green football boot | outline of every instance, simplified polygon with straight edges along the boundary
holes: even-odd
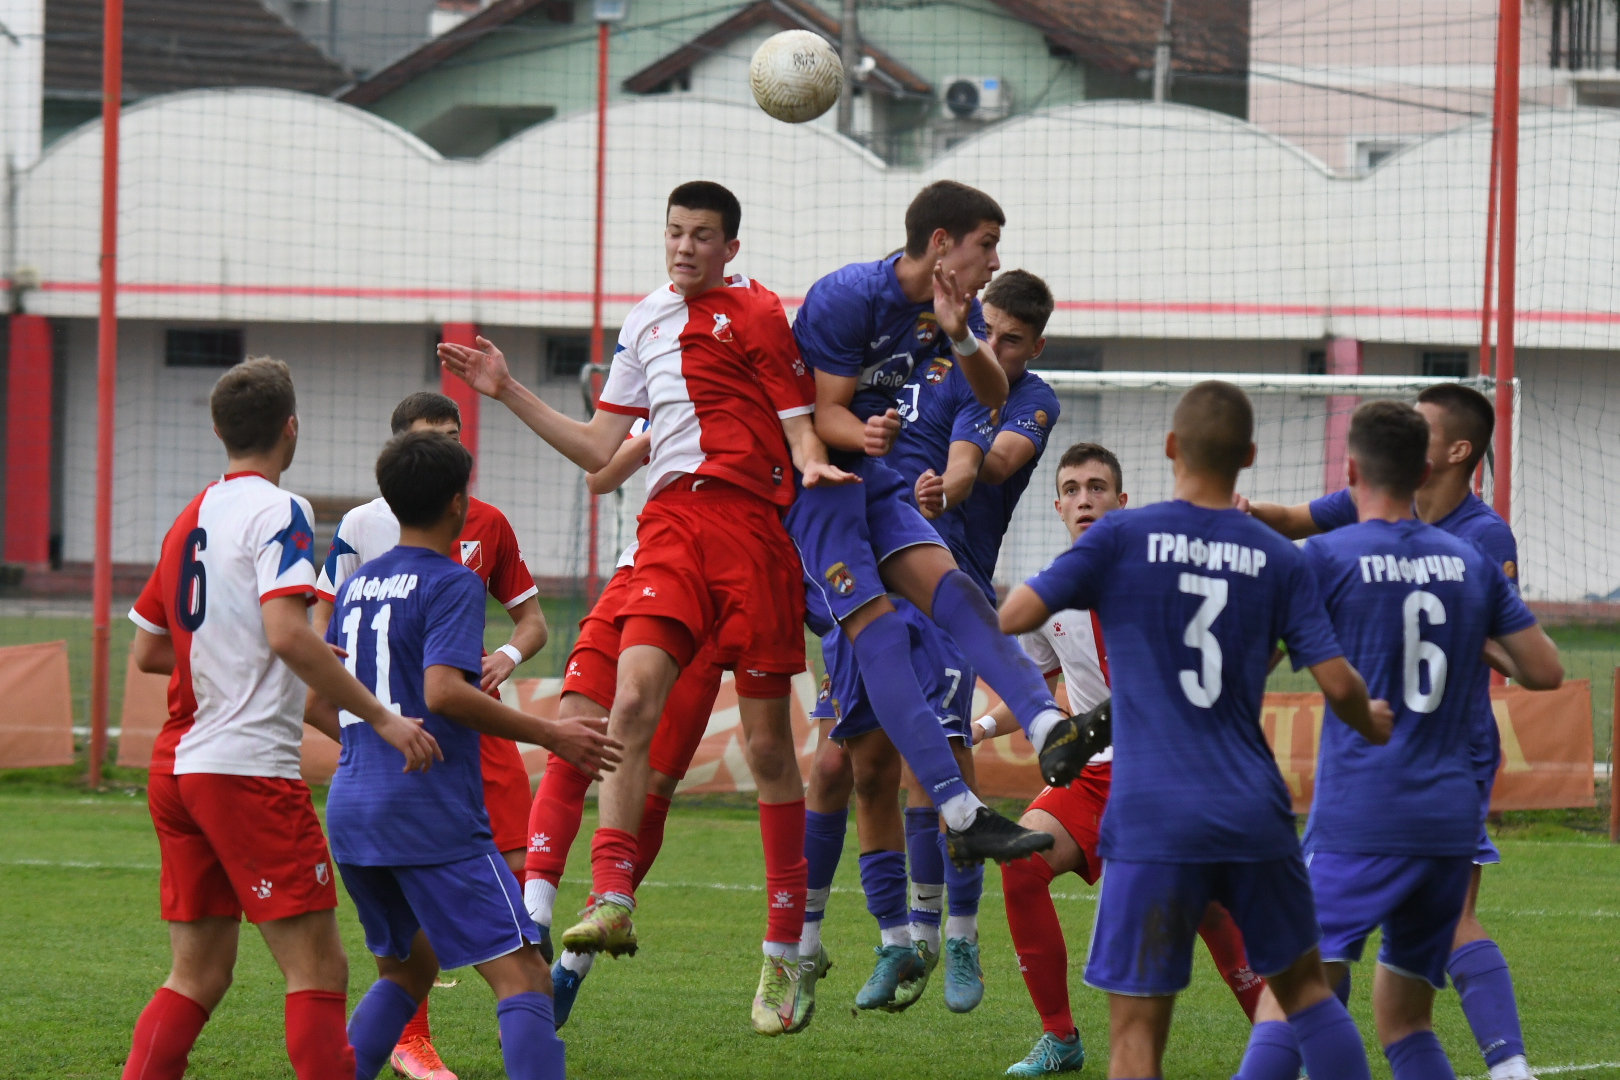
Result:
[[[800,997],[802,987],[799,963],[776,956],[765,956],[760,978],[752,1006],[751,1021],[754,1032],[767,1036],[797,1033],[810,1021],[810,1010],[801,1008]]]
[[[637,940],[631,916],[631,909],[621,904],[596,899],[591,905],[581,912],[582,921],[563,932],[561,942],[565,949],[578,953],[604,952],[615,958],[621,955],[634,955],[637,950]]]
[[[900,984],[895,993],[893,1004],[889,1007],[891,1011],[902,1011],[920,999],[940,958],[940,953],[930,947],[926,941],[913,941],[913,947],[922,964],[921,973],[916,977]]]
[[[832,965],[826,949],[822,945],[814,957],[807,959],[801,958],[799,962],[800,987],[798,1001],[798,1012],[795,1017],[795,1031],[808,1024],[815,1010],[817,984],[827,973]]]

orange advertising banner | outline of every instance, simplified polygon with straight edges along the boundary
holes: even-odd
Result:
[[[7,706],[0,714],[0,768],[24,768],[73,764],[74,744],[67,644],[65,640],[0,648],[0,698]]]

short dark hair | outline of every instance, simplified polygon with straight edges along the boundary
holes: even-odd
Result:
[[[396,436],[386,444],[377,461],[376,476],[378,486],[391,511],[402,525],[423,528],[432,526],[441,520],[454,496],[466,493],[473,467],[473,456],[460,442],[442,433],[431,431],[417,431]]]
[[[416,421],[421,420],[433,424],[454,421],[459,426],[461,419],[459,406],[453,399],[441,393],[430,391],[420,391],[409,395],[397,404],[392,414],[390,422],[392,434],[398,435],[408,431]]]
[[[986,221],[1005,226],[1005,214],[995,200],[982,191],[954,181],[940,180],[922,189],[912,201],[905,214],[906,240],[905,253],[913,257],[922,256],[926,251],[935,230],[944,229],[951,238],[958,242]]]
[[[1071,445],[1059,459],[1057,470],[1059,477],[1065,468],[1077,467],[1092,462],[1103,462],[1112,474],[1116,494],[1123,491],[1122,467],[1116,455],[1110,450],[1100,444],[1088,442],[1082,442]]]
[[[1379,400],[1363,403],[1352,413],[1347,440],[1347,449],[1365,480],[1374,487],[1400,498],[1409,498],[1422,483],[1430,436],[1429,424],[1414,407],[1403,402],[1388,400]]]
[[[1448,442],[1467,440],[1471,446],[1471,453],[1465,467],[1471,472],[1487,452],[1494,430],[1495,419],[1494,408],[1490,400],[1477,390],[1457,383],[1441,383],[1429,387],[1420,393],[1417,400],[1421,404],[1434,404],[1444,409],[1447,417],[1445,437]]]
[[[1174,412],[1173,424],[1181,457],[1191,468],[1209,471],[1234,478],[1243,467],[1253,442],[1254,418],[1252,405],[1247,396],[1239,387],[1221,380],[1206,380],[1193,386],[1182,396]]]
[[[1015,269],[996,276],[983,293],[982,303],[992,305],[1029,326],[1038,338],[1042,335],[1055,306],[1053,296],[1049,288],[1041,278],[1025,270]]]
[[[210,395],[210,412],[215,427],[228,452],[235,454],[265,452],[276,446],[287,420],[296,413],[296,396],[290,370],[284,362],[268,357],[254,357],[236,364],[219,377]]]
[[[666,219],[670,208],[678,206],[687,210],[716,212],[720,215],[725,238],[728,242],[738,236],[742,214],[740,202],[730,190],[719,184],[711,181],[689,181],[678,186],[670,193],[666,207]]]

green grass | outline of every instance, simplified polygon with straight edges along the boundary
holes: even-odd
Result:
[[[987,996],[977,1012],[959,1017],[945,1010],[937,988],[905,1015],[851,1014],[852,997],[866,975],[876,934],[859,893],[853,832],[837,877],[825,934],[836,967],[822,984],[817,1018],[801,1036],[769,1041],[749,1033],[747,1019],[764,920],[757,822],[743,799],[680,801],[670,817],[667,844],[642,893],[640,956],[597,965],[565,1034],[572,1076],[591,1077],[993,1077],[1024,1054],[1040,1029],[1019,977],[1001,908],[998,872],[990,869],[981,927]],[[135,1017],[168,968],[166,936],[157,916],[157,848],[139,788],[96,794],[73,790],[47,771],[0,776],[0,954],[7,958],[0,993],[0,1027],[14,1076],[110,1078],[118,1074]],[[1487,873],[1481,915],[1513,964],[1532,1063],[1554,1065],[1620,1061],[1620,903],[1620,849],[1542,815],[1524,815],[1501,835],[1506,862]],[[282,1043],[280,981],[261,942],[248,930],[233,988],[192,1054],[192,1077],[291,1078]],[[1166,1070],[1169,1077],[1225,1078],[1236,1068],[1246,1037],[1246,1023],[1200,949],[1192,988],[1179,1004]],[[458,971],[458,986],[433,992],[433,1018],[442,1054],[464,1080],[502,1077],[492,999],[474,971]],[[1086,1075],[1105,1076],[1106,999],[1079,983],[1096,893],[1071,876],[1053,885],[1071,951],[1071,983],[1077,1020],[1093,1053]],[[1452,993],[1438,1000],[1437,1029],[1461,1076],[1484,1072]],[[370,963],[346,896],[338,910],[351,963],[351,1001],[371,982]],[[577,844],[557,910],[566,915],[584,901],[585,844]],[[1362,964],[1351,1006],[1366,1032],[1370,965]],[[1389,1076],[1375,1049],[1373,1076]],[[1569,1075],[1620,1077],[1606,1068]]]

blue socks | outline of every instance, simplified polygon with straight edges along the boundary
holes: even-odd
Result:
[[[805,920],[819,922],[824,918],[832,881],[841,858],[847,827],[848,809],[834,814],[806,811],[805,848],[807,867],[807,892]]]
[[[1038,668],[1011,637],[1000,632],[998,617],[982,592],[967,575],[955,568],[941,578],[932,600],[932,620],[949,634],[976,672],[1003,698],[1027,733],[1031,725],[1043,712],[1056,709],[1056,704]],[[943,799],[936,796],[934,800],[937,806]]]
[[[852,643],[863,676],[862,682],[869,701],[883,729],[937,807],[956,795],[969,793],[940,724],[919,685],[912,665],[909,629],[900,614],[891,611],[879,616],[862,630]],[[982,606],[984,597],[973,588]]]
[[[938,950],[937,936],[942,917],[945,882],[945,862],[937,839],[942,835],[939,831],[939,814],[932,808],[908,808],[904,811],[907,851],[911,888],[910,920],[913,925],[913,938],[921,931],[932,938],[931,949]]]
[[[906,896],[906,861],[904,852],[882,850],[861,854],[860,859],[860,874],[869,912],[877,919],[880,929],[887,930],[906,925],[909,920]]]
[[[1285,1021],[1262,1021],[1253,1026],[1250,1040],[1239,1070],[1232,1080],[1297,1080],[1301,1065],[1301,1057],[1292,1027]]]
[[[1312,1080],[1370,1080],[1369,1067],[1360,1034],[1345,1007],[1336,997],[1329,997],[1292,1015],[1288,1021],[1297,1042],[1304,1067]]]
[[[935,829],[936,848],[942,861],[947,892],[949,916],[977,916],[983,891],[984,869],[983,863],[976,863],[967,868],[959,868],[945,857],[945,837]]]
[[[507,1076],[513,1080],[565,1080],[565,1048],[554,1027],[552,997],[536,992],[525,992],[500,1000],[496,1008],[503,1058]]]
[[[370,988],[354,1010],[348,1025],[348,1037],[355,1054],[357,1080],[372,1080],[385,1065],[405,1026],[418,1009],[418,1003],[400,984],[380,977]]]
[[[1484,939],[1463,945],[1451,954],[1446,968],[1461,998],[1461,1005],[1487,1066],[1492,1067],[1525,1051],[1512,980],[1505,958],[1494,940]]]
[[[1385,1055],[1388,1060],[1395,1080],[1455,1080],[1454,1071],[1436,1035],[1431,1031],[1418,1031],[1384,1048]]]

